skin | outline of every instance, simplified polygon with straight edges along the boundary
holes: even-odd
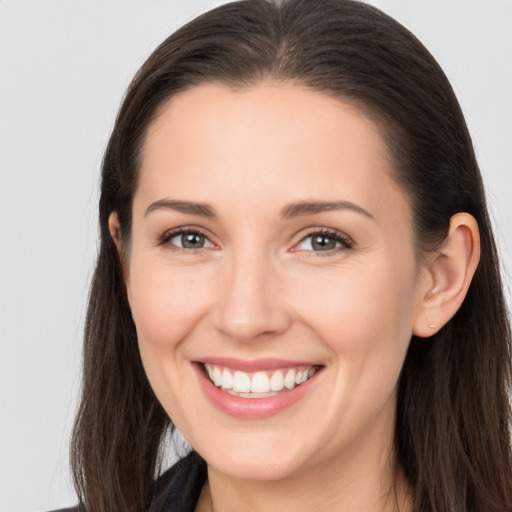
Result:
[[[216,512],[237,510],[264,511],[378,511],[410,509],[409,489],[403,474],[394,480],[393,439],[397,382],[411,335],[428,336],[447,322],[462,302],[478,260],[478,229],[472,217],[462,213],[452,219],[449,242],[440,251],[419,259],[408,199],[392,177],[392,163],[376,125],[352,107],[326,95],[289,84],[265,82],[239,91],[215,84],[200,85],[172,98],[149,128],[144,146],[138,186],[134,198],[131,244],[125,258],[125,280],[144,366],[152,388],[177,428],[208,463],[208,479],[196,510],[210,510],[210,491]],[[270,418],[254,420],[235,418],[217,410],[204,395],[191,362],[209,356],[233,357],[246,360],[269,358],[303,360],[324,366],[314,385],[299,402]],[[284,207],[299,201],[346,201],[367,212],[344,208],[288,218],[280,216]],[[212,218],[155,206],[149,214],[147,208],[164,199],[208,203],[217,213]],[[161,239],[168,231],[185,226],[205,233],[205,247],[198,249],[177,248],[182,237]],[[308,236],[325,228],[351,240],[350,247],[340,243],[331,251],[315,251]],[[119,224],[115,211],[109,220],[112,234],[120,249]]]

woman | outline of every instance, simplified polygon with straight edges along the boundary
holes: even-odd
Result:
[[[72,444],[74,475],[82,511],[190,510],[215,512],[239,510],[511,511],[512,493],[508,390],[510,375],[510,337],[494,245],[480,175],[465,122],[450,85],[434,59],[408,31],[375,8],[349,0],[289,0],[282,3],[251,0],[221,6],[189,23],[161,44],[136,75],[123,102],[104,158],[100,207],[101,246],[91,292],[85,335],[83,392]],[[166,435],[176,426],[194,450],[160,478]]]

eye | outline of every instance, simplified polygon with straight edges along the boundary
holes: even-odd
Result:
[[[160,241],[160,245],[168,244],[174,249],[193,250],[216,247],[207,237],[207,236],[198,230],[188,229],[181,229],[165,233]]]
[[[352,240],[347,236],[335,231],[325,230],[317,231],[311,233],[302,239],[294,248],[294,250],[302,251],[321,252],[329,253],[352,248],[354,244]]]

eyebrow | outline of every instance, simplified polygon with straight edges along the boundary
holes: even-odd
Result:
[[[215,210],[209,205],[205,203],[201,203],[179,200],[162,199],[152,203],[145,209],[145,216],[147,216],[153,211],[161,209],[169,209],[186,214],[190,214],[205,217],[215,217],[216,215]]]
[[[360,206],[348,201],[305,201],[301,202],[295,202],[285,206],[280,212],[283,219],[293,219],[302,216],[311,215],[328,211],[345,210],[350,210],[363,215],[374,220],[374,216]],[[187,214],[210,218],[216,217],[215,209],[211,206],[205,203],[195,202],[180,200],[161,199],[150,204],[145,211],[145,217],[154,211],[162,209],[168,209]]]
[[[323,212],[341,210],[350,210],[363,215],[371,219],[375,220],[372,214],[354,203],[347,201],[307,201],[303,202],[298,202],[285,206],[281,211],[282,218],[287,219],[292,219],[301,216],[314,214]]]

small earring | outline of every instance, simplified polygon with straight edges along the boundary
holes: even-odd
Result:
[[[434,324],[429,324],[429,328],[434,329],[436,328],[436,325]]]
[[[439,290],[438,286],[436,286],[432,289],[431,293],[432,295],[437,293]]]

